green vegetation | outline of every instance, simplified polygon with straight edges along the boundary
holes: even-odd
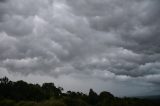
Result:
[[[88,95],[80,92],[76,92],[68,91],[66,93],[62,93],[63,88],[54,86],[54,83],[45,83],[41,86],[37,84],[29,84],[23,81],[17,81],[15,82],[11,81],[6,77],[0,79],[0,106],[160,106],[160,103],[158,102],[153,101],[145,100],[134,98],[122,98],[114,97],[111,93],[104,91],[99,94],[99,95],[91,89],[90,90]]]

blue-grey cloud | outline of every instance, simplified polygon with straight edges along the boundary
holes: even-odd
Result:
[[[130,1],[126,0],[77,0],[79,1],[71,0],[6,0],[0,0],[0,71],[5,70],[11,73],[19,73],[23,75],[43,75],[52,76],[58,79],[67,75],[68,81],[73,78],[78,84],[79,79],[87,80],[92,79],[98,81],[109,81],[113,87],[117,85],[120,89],[124,88],[118,84],[130,85],[138,86],[135,92],[143,91],[146,86],[151,86],[153,83],[153,90],[160,87],[158,77],[160,74],[160,54],[159,46],[160,22],[159,15],[160,9],[159,4],[160,4],[159,0],[134,0]]]

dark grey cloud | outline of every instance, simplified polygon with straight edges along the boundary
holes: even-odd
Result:
[[[46,75],[57,79],[57,83],[60,83],[66,87],[68,86],[61,83],[62,80],[68,81],[67,84],[72,80],[74,85],[79,86],[75,83],[81,83],[89,80],[90,85],[84,84],[88,87],[94,87],[99,91],[108,88],[105,86],[106,80],[108,85],[112,85],[114,87],[109,89],[118,95],[122,95],[122,91],[117,93],[116,87],[122,90],[127,95],[130,90],[137,89],[132,93],[140,93],[142,90],[144,94],[149,91],[153,91],[159,88],[160,62],[160,53],[159,49],[160,45],[159,40],[160,40],[159,33],[160,22],[159,15],[160,9],[159,4],[160,4],[159,0],[131,0],[133,1],[125,0],[77,0],[79,1],[71,0],[10,0],[6,1],[2,0],[0,2],[0,69],[1,73],[5,71],[13,74],[15,73],[28,76],[31,75]],[[101,89],[97,87],[98,83],[104,84]],[[130,88],[123,90],[124,86],[130,86]],[[152,86],[152,88],[147,90],[147,86]],[[95,84],[91,82],[95,80]]]
[[[9,1],[7,0],[0,0],[0,3],[3,3]]]
[[[3,19],[3,15],[5,14],[5,8],[4,10],[5,6],[4,4],[8,1],[6,0],[0,0],[0,21],[4,20]]]

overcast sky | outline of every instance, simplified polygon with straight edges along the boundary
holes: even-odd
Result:
[[[18,80],[22,79],[26,81],[34,83],[53,82],[58,86],[62,86],[66,90],[71,90],[87,92],[91,88],[98,92],[106,90],[117,96],[127,96],[160,94],[160,0],[0,0],[0,77],[6,76],[13,80]]]

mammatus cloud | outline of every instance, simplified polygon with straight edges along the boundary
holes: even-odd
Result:
[[[131,1],[127,0],[77,0],[79,1],[71,0],[0,0],[0,71],[5,70],[11,73],[19,73],[23,75],[44,75],[56,78],[60,80],[64,79],[68,79],[68,83],[71,79],[75,80],[74,84],[83,81],[78,79],[86,80],[91,79],[96,82],[103,82],[108,81],[109,85],[117,86],[119,89],[124,88],[122,85],[128,85],[133,86],[127,89],[133,90],[134,86],[138,86],[134,92],[135,93],[142,90],[146,87],[150,86],[152,90],[156,90],[160,88],[160,81],[159,77],[160,73],[160,51],[159,49],[160,45],[159,41],[160,39],[159,35],[160,23],[159,15],[160,9],[159,4],[160,4],[159,0],[135,0]],[[107,85],[101,87],[105,89]],[[97,87],[96,83],[93,87]],[[143,91],[151,91],[146,89]]]

